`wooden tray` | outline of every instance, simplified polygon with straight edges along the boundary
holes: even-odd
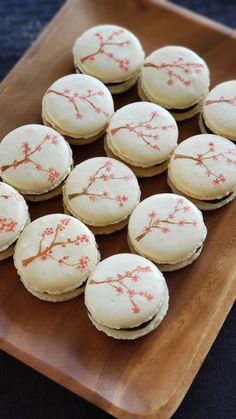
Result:
[[[209,234],[201,257],[189,267],[177,272],[166,275],[170,292],[170,309],[166,318],[155,332],[134,342],[121,342],[113,340],[96,331],[88,319],[82,297],[69,302],[54,304],[42,302],[30,295],[21,284],[10,259],[1,263],[0,298],[0,348],[115,416],[122,418],[167,418],[174,412],[185,395],[231,307],[235,297],[236,202],[218,210],[204,215]],[[235,77],[235,59],[236,39],[233,31],[171,5],[162,2],[101,0],[71,0],[64,7],[3,82],[0,91],[0,133],[1,137],[18,126],[28,123],[40,123],[41,98],[47,87],[60,76],[73,72],[71,49],[74,40],[79,33],[95,24],[109,22],[124,25],[139,36],[147,53],[166,44],[181,44],[196,50],[209,64],[212,77],[212,86],[219,82]],[[123,230],[110,236],[97,238],[103,258],[115,253],[128,251],[126,240],[127,231]],[[165,174],[157,177],[140,181],[143,199],[154,193],[168,191]],[[48,213],[63,211],[60,197],[44,203],[29,205],[32,219]],[[75,162],[91,157],[104,154],[101,140],[89,146],[74,148]],[[199,132],[196,118],[179,124],[181,139]],[[115,98],[117,107],[138,99],[136,88]]]

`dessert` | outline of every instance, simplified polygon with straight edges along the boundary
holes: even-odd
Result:
[[[105,259],[99,263],[91,274],[87,282],[85,292],[85,302],[88,312],[89,318],[97,329],[116,339],[135,339],[146,334],[151,332],[160,324],[167,312],[169,298],[168,289],[164,277],[157,267],[150,261],[140,256],[127,253],[114,255]]]
[[[93,76],[105,83],[109,89],[113,94],[123,92],[127,90],[135,84],[144,61],[145,54],[139,41],[136,36],[126,29],[115,25],[99,25],[89,29],[79,36],[75,42],[73,49],[73,58],[76,71]]]
[[[202,105],[204,99],[208,93],[210,81],[209,78],[209,71],[207,65],[201,57],[191,50],[187,48],[179,46],[166,46],[154,51],[146,59],[141,74],[139,82],[139,95],[142,100],[156,103],[170,111],[177,121],[188,119],[200,112]]]
[[[114,108],[112,96],[106,86],[98,80],[88,75],[72,74],[61,78],[53,83],[48,89],[43,97],[42,108],[42,118],[45,125],[53,127],[64,136],[65,136],[69,143],[76,145],[81,145],[90,143],[96,140],[103,135],[108,124],[110,118],[114,112]]]
[[[15,247],[14,259],[14,263],[21,280],[27,290],[32,294],[42,300],[54,302],[66,301],[80,295],[84,290],[85,281],[100,259],[100,255],[98,251],[94,236],[88,228],[78,220],[72,217],[61,214],[51,214],[39,218],[30,223],[20,236]]]
[[[216,135],[208,134],[201,134],[189,138],[178,145],[171,157],[168,169],[168,183],[174,193],[179,193],[184,195],[197,205],[201,210],[210,210],[219,208],[233,200],[236,194],[236,145],[224,138]]]
[[[18,128],[9,133],[0,143],[0,172],[2,179],[20,192],[28,201],[41,201],[49,199],[61,193],[61,188],[64,181],[70,172],[73,163],[72,156],[72,152],[68,144],[61,135],[53,129],[41,125],[33,124],[29,124]]]
[[[135,102],[127,105],[119,109],[111,119],[107,130],[107,134],[105,142],[105,149],[107,156],[116,158],[127,164],[134,172],[139,177],[149,177],[161,173],[167,169],[168,161],[170,156],[177,144],[178,136],[178,128],[174,119],[170,113],[160,106],[147,102]]]
[[[141,192],[136,178],[132,171],[125,165],[117,160],[104,157],[98,157],[86,160],[75,167],[68,178],[63,189],[63,197],[65,212],[76,217],[89,226],[90,229],[96,234],[108,234],[121,229],[128,223],[129,216],[135,207],[139,202]]]
[[[180,269],[192,263],[200,254],[207,234],[207,230],[203,220],[202,214],[195,205],[184,197],[173,194],[165,193],[151,196],[140,203],[133,212],[130,218],[128,228],[128,241],[130,248],[133,253],[137,253],[155,262],[160,270],[165,271],[172,271]]]

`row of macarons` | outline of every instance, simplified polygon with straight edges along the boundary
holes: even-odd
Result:
[[[112,25],[101,25],[92,28],[81,35],[76,41],[73,48],[73,57],[76,70],[78,74],[70,74],[55,81],[47,90],[43,98],[42,107],[42,117],[45,124],[52,127],[65,136],[71,144],[86,144],[94,141],[102,136],[114,111],[113,99],[111,93],[120,93],[128,89],[138,80],[138,91],[140,98],[144,101],[156,104],[168,110],[177,121],[188,119],[203,110],[200,119],[200,127],[202,132],[215,133],[235,141],[236,135],[235,119],[233,111],[236,99],[236,80],[227,81],[217,86],[209,93],[209,87],[210,83],[209,70],[205,61],[194,52],[187,48],[179,46],[166,46],[158,49],[146,58],[142,47],[136,36],[126,29]],[[127,114],[126,125],[134,123],[137,111],[131,110],[130,119]]]
[[[41,217],[30,223],[27,205],[23,197],[9,185],[1,182],[0,187],[1,192],[2,208],[6,212],[0,221],[2,237],[5,241],[5,246],[12,244],[7,250],[14,254],[14,264],[24,286],[33,295],[41,300],[52,302],[66,301],[81,295],[85,290],[85,302],[89,317],[96,328],[117,339],[134,339],[153,331],[161,322],[168,310],[169,298],[168,288],[161,270],[165,271],[179,269],[192,263],[200,254],[207,232],[201,211],[187,199],[175,194],[159,194],[151,196],[140,203],[131,214],[128,227],[128,241],[131,253],[117,254],[100,261],[100,254],[93,232],[77,218],[64,214],[52,214]],[[156,262],[155,266],[150,259]]]
[[[3,181],[13,187],[29,201],[40,201],[49,199],[61,193],[63,188],[63,198],[65,210],[92,227],[96,233],[108,233],[123,227],[127,221],[127,217],[138,203],[140,198],[140,190],[136,177],[149,177],[159,174],[168,169],[168,183],[173,192],[185,196],[191,200],[202,210],[218,209],[235,198],[236,182],[236,144],[223,137],[212,134],[201,134],[190,137],[178,144],[178,127],[172,116],[164,109],[157,105],[146,102],[137,102],[123,107],[114,114],[108,126],[104,144],[107,157],[99,157],[86,160],[73,168],[73,158],[70,146],[63,136],[50,127],[34,124],[22,126],[9,133],[0,143],[0,174]],[[124,122],[127,114],[130,118],[131,110],[136,111],[136,118],[133,124]],[[143,122],[139,121],[142,114]],[[155,132],[159,128],[159,134]]]
[[[138,93],[142,100],[158,104],[170,111],[176,120],[183,120],[191,117],[200,111],[204,102],[203,112],[200,122],[201,130],[221,135],[232,140],[236,139],[236,130],[232,107],[235,106],[236,96],[236,80],[228,81],[217,86],[208,94],[210,82],[209,70],[207,64],[198,54],[187,48],[180,46],[165,46],[158,49],[145,58],[145,53],[141,44],[135,35],[126,29],[115,25],[100,25],[91,28],[80,35],[75,42],[73,49],[73,61],[77,72],[95,77],[106,85],[112,94],[124,92],[130,88],[138,80]],[[56,82],[55,88],[63,86]]]
[[[107,87],[99,80],[91,76],[83,74],[71,74],[58,79],[47,89],[42,102],[42,117],[44,124],[57,130],[61,135],[65,136],[69,143],[76,145],[84,145],[95,141],[101,137],[105,132],[110,120],[114,113],[114,105],[112,96]],[[220,135],[233,141],[236,140],[235,108],[236,104],[236,80],[230,80],[215,86],[209,93],[201,96],[201,103],[182,113],[173,108],[169,108],[165,105],[152,97],[138,93],[140,97],[146,106],[140,107],[135,103],[129,105],[116,116],[116,121],[132,127],[139,122],[138,131],[145,129],[145,125],[149,126],[152,112],[157,113],[154,121],[159,125],[152,134],[156,134],[156,138],[152,138],[152,145],[158,145],[158,132],[161,128],[162,120],[173,118],[178,121],[189,118],[200,112],[199,124],[201,132]],[[165,87],[164,91],[175,100],[178,95],[183,97],[182,87],[177,78],[176,86]],[[195,76],[190,73],[191,85],[191,93],[194,89]],[[148,109],[147,103],[151,103],[154,107],[159,105],[160,113],[156,110],[151,111],[151,105]],[[154,80],[158,83],[163,82],[163,77],[156,76]]]

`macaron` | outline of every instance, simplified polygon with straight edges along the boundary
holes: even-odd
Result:
[[[141,256],[127,253],[123,254],[117,254],[107,258],[98,264],[94,270],[90,275],[86,285],[85,294],[85,302],[88,312],[88,316],[96,328],[107,335],[116,339],[135,339],[151,332],[160,324],[166,314],[168,309],[169,295],[167,285],[164,276],[154,264]]]
[[[119,109],[110,120],[104,145],[107,156],[116,158],[122,161],[128,165],[138,177],[149,177],[161,173],[167,169],[168,161],[170,156],[177,144],[178,136],[178,127],[172,115],[165,109],[155,104],[148,102],[135,102],[127,105]]]
[[[167,46],[156,50],[149,55],[146,59],[142,70],[139,82],[139,95],[142,100],[156,103],[170,111],[174,118],[178,121],[184,120],[192,117],[200,111],[204,99],[208,93],[210,81],[209,76],[209,70],[205,61],[190,49],[180,46]]]
[[[144,61],[145,54],[139,41],[135,35],[126,29],[115,25],[99,25],[91,28],[78,37],[73,47],[73,54],[74,64],[77,72],[91,75],[102,81],[109,89],[114,94],[124,92],[133,86],[137,80],[139,74]]]
[[[172,155],[168,168],[168,182],[170,187],[174,193],[179,193],[186,196],[202,210],[210,210],[220,208],[234,199],[236,195],[236,145],[224,138],[213,134],[201,134],[189,138],[179,144]]]
[[[32,294],[42,300],[53,302],[65,301],[73,298],[81,294],[84,290],[85,281],[98,262],[100,257],[94,236],[88,228],[78,220],[72,217],[61,214],[50,214],[37,219],[27,226],[19,238],[15,248],[14,259],[14,263],[21,280],[26,289]]]
[[[28,209],[27,205],[23,197],[12,187],[0,181],[0,260],[3,260],[11,256],[14,252],[15,243],[22,231],[25,227],[30,221]]]
[[[53,129],[42,125],[30,124],[18,128],[9,133],[0,143],[0,172],[2,179],[20,192],[28,201],[41,201],[49,199],[61,193],[62,184],[70,172],[73,164],[72,156],[72,152],[68,144],[60,134]]]
[[[69,143],[76,145],[81,145],[90,143],[96,140],[104,134],[110,118],[114,112],[114,106],[112,97],[106,86],[98,80],[91,76],[79,74],[71,74],[63,77],[53,83],[48,89],[43,97],[42,106],[42,118],[45,125],[53,127],[64,136],[65,136]]]
[[[204,133],[217,134],[227,138],[233,141],[236,141],[236,80],[230,80],[222,83],[213,88],[210,92],[206,98],[200,118],[199,123],[201,132]]]
[[[196,206],[184,197],[174,194],[165,193],[151,196],[140,203],[133,212],[130,218],[128,228],[128,241],[130,249],[133,253],[137,253],[155,262],[161,271],[172,271],[180,269],[190,264],[197,259],[202,250],[203,244],[207,234],[207,230],[203,220],[202,214]]]
[[[117,160],[105,157],[97,157],[84,161],[75,167],[68,178],[63,189],[63,199],[65,212],[79,219],[86,224],[96,234],[108,234],[121,229],[128,223],[129,216],[133,210],[139,203],[141,194],[138,182],[133,172],[125,165]]]

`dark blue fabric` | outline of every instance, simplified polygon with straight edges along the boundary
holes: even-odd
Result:
[[[7,419],[88,419],[92,418],[103,419],[112,417],[100,410],[5,354],[0,352],[0,419]],[[175,414],[173,419],[236,419],[236,332],[235,328],[236,310],[236,305],[232,310],[182,404]],[[63,0],[0,0],[0,79],[6,74],[29,46],[44,26],[63,3]],[[236,27],[236,0],[175,0],[174,2],[231,26]]]

